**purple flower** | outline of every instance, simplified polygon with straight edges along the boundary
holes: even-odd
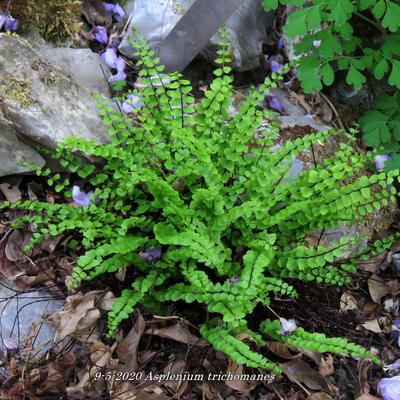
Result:
[[[295,319],[291,319],[287,320],[284,318],[280,318],[281,328],[278,332],[280,335],[284,336],[288,336],[294,331],[297,329],[297,323]]]
[[[161,249],[157,248],[146,248],[144,251],[139,253],[139,257],[144,261],[148,262],[149,263],[153,263],[161,258]]]
[[[314,40],[313,42],[313,46],[316,48],[320,47],[321,43],[321,40]]]
[[[155,76],[151,76],[150,79],[154,87],[160,87],[166,84],[167,84],[171,83],[171,79],[170,76],[167,75],[163,77],[161,76],[153,75]],[[155,81],[157,82],[154,82]]]
[[[2,29],[5,23],[8,18],[5,14],[0,14],[0,30]]]
[[[91,204],[91,200],[90,196],[94,194],[93,190],[88,192],[89,193],[82,192],[79,186],[73,186],[72,195],[73,200],[80,206],[90,205]]]
[[[377,172],[382,172],[384,169],[384,165],[386,161],[391,160],[392,160],[392,158],[391,156],[387,154],[382,154],[384,155],[377,155],[374,157],[374,161]]]
[[[141,100],[143,100],[138,96],[133,94],[129,94],[126,101],[124,101],[121,105],[122,110],[126,113],[130,113],[135,109],[142,108],[145,106],[144,105]]]
[[[273,110],[280,112],[284,112],[285,110],[283,105],[275,95],[271,94],[266,94],[264,98],[264,101],[267,107]]]
[[[5,16],[4,20],[3,18],[3,24],[2,22],[5,31],[15,31],[17,30],[19,25],[19,21],[11,16]]]
[[[283,49],[284,45],[284,37],[280,37],[278,43],[277,47],[279,48],[277,49]]]
[[[385,400],[399,400],[400,398],[400,375],[389,378],[383,378],[379,383],[377,389],[379,393],[382,397]]]
[[[110,68],[115,68],[116,66],[117,56],[117,52],[115,48],[112,48],[108,47],[102,55],[102,58]]]
[[[386,371],[389,371],[400,370],[400,359],[398,359],[398,360],[391,364],[386,365],[382,368]]]
[[[96,25],[95,25],[90,32],[96,40],[100,43],[107,44],[108,42],[108,36],[106,28],[104,26]]]
[[[117,73],[109,78],[109,82],[113,82],[121,80],[125,80],[127,77],[125,70],[126,64],[123,58],[121,57],[116,57],[112,68],[113,68],[117,69]]]
[[[125,15],[125,13],[121,6],[119,4],[107,3],[103,3],[104,6],[106,10],[112,12],[114,19],[118,22],[120,22]]]
[[[11,338],[4,338],[3,340],[4,346],[8,351],[13,352],[13,351],[17,351],[19,347],[19,345],[16,340],[15,340]]]
[[[284,65],[279,63],[274,56],[269,59],[269,65],[272,72],[277,73],[284,67]]]
[[[394,319],[394,323],[395,327],[399,329],[400,331],[400,318],[399,318],[395,320]]]

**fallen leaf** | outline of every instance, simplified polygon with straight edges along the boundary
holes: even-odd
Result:
[[[369,292],[371,297],[375,303],[380,303],[381,298],[388,294],[389,293],[389,289],[387,285],[385,283],[383,279],[375,274],[373,274],[368,280],[368,284]]]
[[[68,395],[73,398],[101,398],[100,394],[103,392],[104,380],[100,379],[97,380],[93,379],[97,372],[103,372],[105,368],[111,359],[112,350],[113,349],[99,341],[92,342],[89,347],[90,353],[90,365],[86,365],[78,372],[77,383],[74,385],[67,387],[66,391]]]
[[[356,400],[381,400],[381,399],[374,396],[368,393],[365,393],[355,399]]]
[[[315,393],[306,398],[308,399],[306,400],[333,400],[331,399],[333,398],[325,393],[319,392],[321,393]]]
[[[143,333],[145,329],[145,322],[142,316],[139,314],[136,319],[135,323],[133,327],[128,334],[118,345],[116,350],[118,357],[121,362],[125,364],[125,368],[124,371],[131,372],[136,372],[138,367],[137,356],[137,352],[140,340]]]
[[[30,232],[20,230],[16,230],[11,233],[8,239],[5,248],[5,254],[8,260],[15,262],[20,261],[26,259],[27,256],[23,253],[22,249],[30,243],[32,236]]]
[[[363,308],[362,313],[368,318],[369,318],[373,315],[374,315],[376,310],[377,310],[378,305],[375,303],[366,303]]]
[[[50,254],[52,254],[57,246],[60,242],[62,240],[63,236],[59,235],[61,236],[53,237],[48,237],[50,236],[45,237],[43,241],[40,244],[40,249],[45,251]]]
[[[382,333],[382,330],[379,323],[377,319],[373,319],[375,320],[370,320],[362,324],[361,325],[366,329],[372,332],[377,333]]]
[[[311,368],[308,364],[303,361],[299,359],[295,359],[285,363],[280,363],[279,365],[290,380],[295,383],[299,382],[307,385],[310,389],[317,390],[323,390],[328,391],[329,389],[327,383],[321,374]]]
[[[357,309],[357,302],[356,298],[352,295],[344,291],[340,299],[340,309],[342,312],[346,312],[350,310]]]
[[[379,272],[380,270],[381,265],[387,257],[388,251],[385,251],[381,253],[369,258],[368,260],[358,263],[357,267],[358,269],[363,271],[368,272],[375,274]]]
[[[300,357],[301,357],[301,353],[299,353],[293,354],[289,349],[289,345],[285,343],[268,341],[266,344],[267,348],[273,353],[278,356],[285,359],[294,359]]]
[[[6,198],[10,203],[14,203],[22,199],[22,195],[21,192],[17,186],[12,185],[8,183],[1,183],[0,185],[0,189],[3,193]]]
[[[245,381],[241,380],[228,380],[224,383],[232,389],[239,392],[244,395],[249,394],[252,389],[259,383],[254,381],[249,383]],[[231,373],[234,376],[242,376],[244,371],[243,365],[240,365],[230,358],[229,358],[227,370],[227,373]]]
[[[167,387],[175,393],[174,396],[176,398],[180,398],[186,390],[188,385],[188,380],[163,380],[163,385]],[[182,358],[176,358],[167,364],[163,371],[164,374],[181,374],[185,372],[186,366],[186,361]]]
[[[334,372],[335,371],[333,361],[334,361],[332,356],[333,355],[329,354],[325,357],[327,358],[321,357],[321,361],[319,365],[318,364],[318,369],[321,375],[325,377],[328,376],[332,375]]]
[[[147,329],[145,334],[154,335],[164,338],[173,340],[190,345],[203,346],[207,346],[208,343],[192,334],[189,330],[186,324],[180,322],[170,326],[166,328],[160,329]]]
[[[98,306],[102,299],[108,292],[97,290],[84,294],[80,292],[67,298],[64,309],[52,315],[48,318],[49,322],[56,328],[58,336],[58,340],[61,340],[67,336],[71,336],[81,341],[85,341],[94,342],[99,337],[99,333],[94,329],[97,322],[102,315]]]

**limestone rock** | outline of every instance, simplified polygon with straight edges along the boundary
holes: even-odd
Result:
[[[17,136],[17,132],[12,123],[3,116],[0,110],[0,177],[20,173],[29,172],[31,169],[20,165],[21,162],[27,162],[42,166],[45,162],[38,153],[19,140]]]
[[[234,54],[234,67],[240,71],[245,71],[259,66],[259,57],[262,52],[262,43],[267,39],[266,30],[273,26],[274,14],[264,12],[260,0],[244,0],[240,6],[225,23]],[[156,49],[174,27],[179,20],[195,1],[193,0],[129,0],[125,6],[130,18],[130,24],[126,34],[131,35],[132,26],[136,28],[147,42]],[[212,61],[216,58],[215,45],[219,40],[218,33],[210,39],[209,43],[201,53],[207,60]],[[132,56],[134,52],[126,37],[119,46],[121,53],[127,56]]]
[[[59,66],[66,74],[70,75],[77,84],[92,91],[97,91],[108,97],[110,96],[110,90],[106,79],[111,75],[108,67],[97,53],[92,52],[90,49],[58,48],[44,47],[39,50],[40,55],[50,64]],[[106,77],[104,76],[102,70],[106,75]]]
[[[48,291],[41,289],[31,289],[30,291],[22,292],[11,282],[7,281],[2,281],[0,287],[1,336],[0,345],[0,349],[4,349],[5,345],[4,339],[10,339],[18,344],[29,334],[33,323],[40,329],[33,345],[34,353],[39,352],[43,352],[51,346],[55,331],[44,320],[45,314],[49,315],[62,308],[65,301],[55,299]]]
[[[2,99],[2,107],[6,117],[10,120],[22,135],[45,146],[54,147],[65,138],[72,135],[103,143],[109,142],[109,136],[106,128],[103,124],[96,108],[96,102],[91,96],[89,90],[80,86],[75,82],[58,67],[48,63],[35,51],[31,47],[27,41],[14,35],[0,34],[0,92]]]

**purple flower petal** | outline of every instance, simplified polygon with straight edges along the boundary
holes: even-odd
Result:
[[[116,4],[110,3],[103,2],[103,6],[105,7],[106,11],[111,11],[111,13],[114,9],[115,5]]]
[[[96,40],[100,43],[107,44],[108,42],[108,36],[106,28],[103,26],[95,25],[90,32]]]
[[[0,30],[2,29],[5,24],[5,23],[8,18],[6,15],[2,14],[0,14]]]
[[[103,4],[106,10],[112,12],[114,19],[118,22],[120,22],[123,17],[125,16],[125,12],[119,4],[107,3],[103,2]]]
[[[125,12],[119,4],[116,4],[113,11],[113,16],[117,22],[120,22],[125,15]]]
[[[279,41],[278,42],[278,49],[283,49],[284,47],[284,37],[280,37]]]
[[[287,320],[284,318],[280,318],[281,328],[279,332],[278,333],[284,336],[288,336],[294,331],[297,329],[297,323],[295,319],[291,319]]]
[[[400,398],[400,375],[389,378],[383,378],[379,383],[377,389],[380,395],[382,396],[383,400],[399,400]]]
[[[396,319],[394,320],[394,324],[400,331],[400,318]]]
[[[3,339],[4,347],[9,351],[17,351],[19,347],[19,346],[18,342],[14,339],[10,338],[5,338]]]
[[[314,40],[313,42],[313,46],[316,48],[320,47],[321,43],[321,40]]]
[[[273,110],[280,112],[284,112],[285,110],[284,106],[283,105],[276,96],[275,96],[271,94],[266,94],[264,98],[264,101],[267,107]]]
[[[133,94],[129,94],[126,101],[124,101],[121,105],[122,110],[126,113],[131,113],[135,109],[143,108],[145,106],[143,105],[141,97],[137,96]]]
[[[115,66],[117,58],[117,53],[115,48],[112,48],[108,47],[102,55],[102,58],[110,68],[115,68]]]
[[[374,157],[374,161],[377,172],[382,172],[384,169],[385,162],[392,159],[393,158],[386,154],[382,154],[384,155],[377,155]]]
[[[399,359],[393,363],[386,365],[382,368],[386,371],[389,371],[400,370],[400,359]]]
[[[127,77],[126,73],[123,71],[119,71],[114,75],[113,75],[109,78],[109,82],[112,83],[118,81],[125,81]]]
[[[277,62],[275,58],[271,58],[270,61],[270,68],[272,72],[277,73],[284,67],[284,65]]]
[[[157,248],[146,248],[144,251],[139,253],[139,257],[144,261],[148,262],[149,263],[153,263],[161,258],[162,252],[161,254],[161,249]]]
[[[171,79],[170,76],[167,75],[163,77],[162,75],[160,76],[155,75],[150,77],[151,82],[154,87],[160,87],[166,84],[167,84],[171,83]]]
[[[80,190],[79,186],[73,186],[72,195],[73,200],[80,206],[90,205],[91,203],[90,195],[94,193],[93,192],[85,193]]]
[[[125,70],[126,65],[125,60],[121,57],[117,57],[116,61],[115,62],[115,70],[116,68],[118,72],[124,72]]]
[[[4,25],[4,29],[7,31],[15,31],[17,30],[19,25],[19,21],[16,19],[10,16],[5,20]]]

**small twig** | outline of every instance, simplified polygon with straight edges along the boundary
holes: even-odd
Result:
[[[346,131],[347,129],[343,123],[336,109],[332,103],[327,96],[321,92],[319,93],[328,104],[331,108],[337,118],[339,124],[341,128],[342,129]]]
[[[385,29],[376,21],[372,20],[364,15],[358,12],[354,12],[354,14],[375,27],[384,35],[388,34],[387,33]]]

